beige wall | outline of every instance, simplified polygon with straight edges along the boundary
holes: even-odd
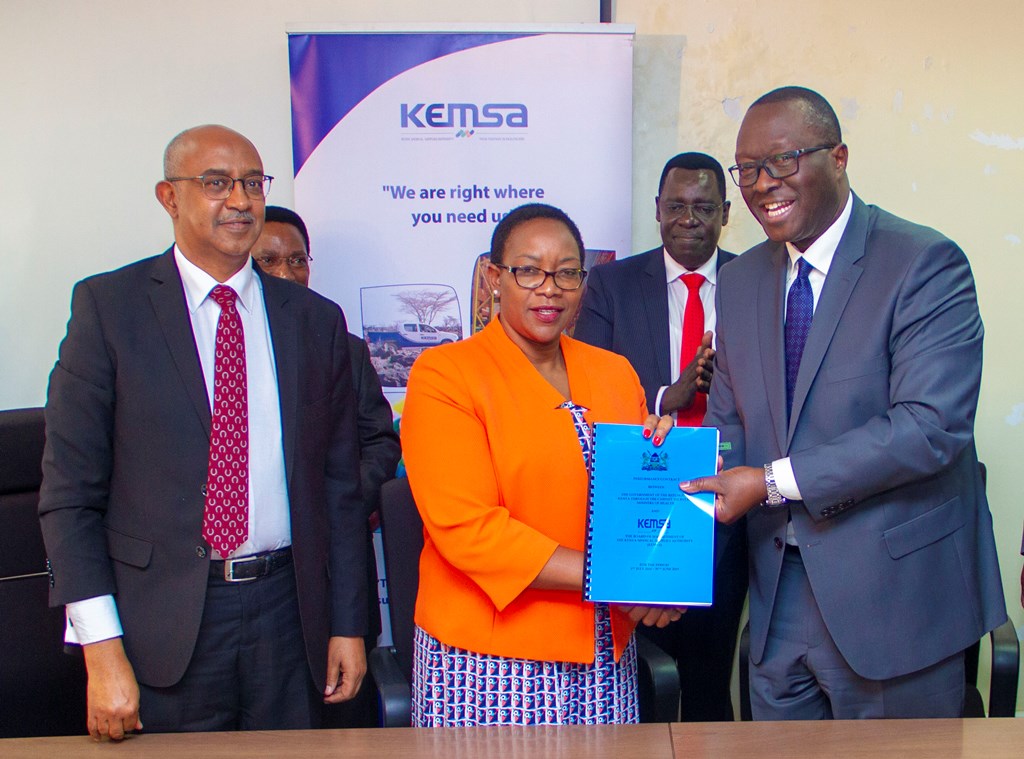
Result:
[[[634,119],[634,249],[648,249],[659,241],[652,205],[662,164],[681,150],[702,150],[731,165],[739,121],[753,99],[774,87],[797,83],[821,91],[837,109],[850,152],[849,172],[854,190],[868,202],[942,231],[961,245],[972,262],[986,331],[985,362],[976,428],[979,454],[989,467],[989,490],[1008,606],[1018,629],[1024,628],[1024,614],[1020,603],[1021,547],[1024,495],[1017,479],[1024,456],[1024,368],[1020,285],[1024,271],[1024,64],[1020,43],[1024,6],[1017,0],[978,0],[967,5],[920,0],[863,0],[859,3],[753,2],[746,0],[617,0],[615,22],[636,24]],[[721,244],[738,252],[764,238],[736,188],[729,184],[733,210]]]

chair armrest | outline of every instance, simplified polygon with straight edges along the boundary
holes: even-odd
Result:
[[[394,648],[379,646],[370,651],[368,665],[377,688],[380,723],[382,727],[411,727],[411,689],[403,674],[395,656]]]
[[[675,661],[654,643],[641,636],[635,636],[637,647],[639,686],[639,706],[641,722],[677,722],[679,717],[680,683]]]
[[[1012,621],[1008,619],[1004,624],[991,631],[990,636],[992,652],[991,657],[992,664],[989,699],[989,717],[1015,717],[1017,687],[1019,670],[1019,643],[1016,631]]]

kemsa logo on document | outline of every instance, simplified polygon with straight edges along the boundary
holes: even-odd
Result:
[[[501,127],[524,128],[528,127],[528,110],[524,103],[488,103],[480,105],[469,103],[420,103],[414,104],[400,103],[401,128],[434,128],[496,128]]]

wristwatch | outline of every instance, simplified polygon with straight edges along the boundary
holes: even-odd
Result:
[[[776,507],[787,503],[787,500],[781,493],[776,482],[773,470],[773,463],[764,464],[765,483],[767,491],[767,497],[764,504],[769,507]]]

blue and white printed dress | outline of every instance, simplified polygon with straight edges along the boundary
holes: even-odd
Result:
[[[463,727],[493,725],[527,725],[637,723],[638,718],[636,645],[632,637],[619,662],[615,662],[610,613],[607,604],[595,604],[595,661],[590,664],[530,660],[477,653],[444,644],[417,626],[415,631],[412,697],[412,724],[417,727]],[[593,448],[592,431],[584,417],[586,409],[567,400],[560,407],[570,411],[588,472]]]

